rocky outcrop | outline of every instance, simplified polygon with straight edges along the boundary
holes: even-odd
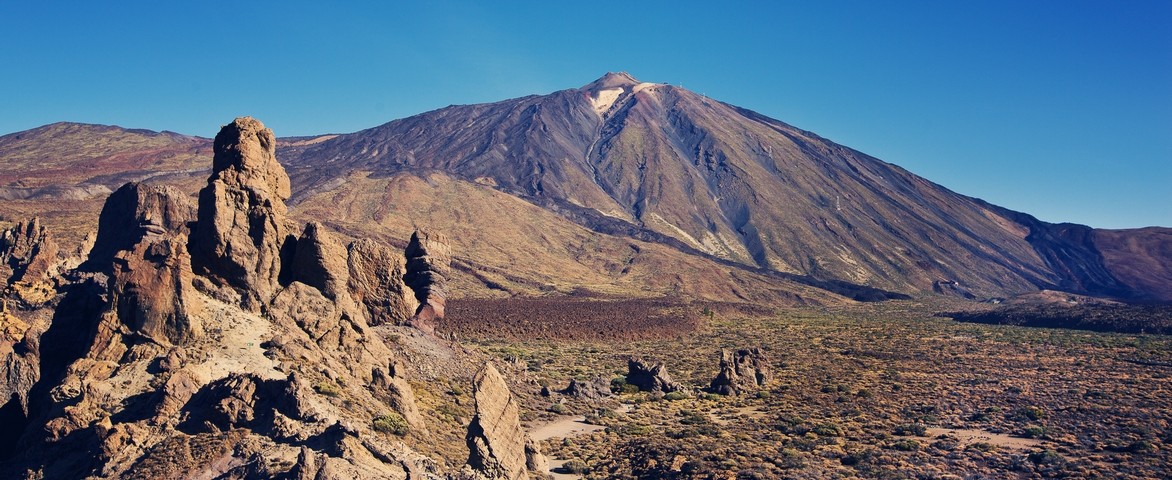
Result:
[[[722,349],[718,376],[713,379],[707,391],[722,395],[736,395],[749,391],[755,390],[765,385],[768,377],[768,369],[766,360],[760,348],[743,349],[732,352]]]
[[[100,216],[98,235],[86,265],[97,270],[106,269],[112,279],[109,294],[111,308],[103,317],[98,333],[111,336],[131,333],[160,345],[181,345],[200,337],[202,329],[197,318],[203,306],[192,284],[191,258],[187,252],[187,224],[195,218],[194,207],[188,198],[173,188],[130,183],[120,188],[109,197]],[[94,342],[103,357],[117,359],[118,349],[111,350],[113,338],[100,336]]]
[[[302,235],[296,239],[290,266],[285,267],[290,271],[288,276],[291,280],[300,282],[318,289],[327,299],[336,300],[346,291],[349,280],[346,249],[318,222],[309,222],[304,228]]]
[[[274,156],[275,136],[260,122],[250,117],[242,117],[223,127],[216,137],[214,145],[213,172],[206,186],[200,191],[198,220],[191,236],[190,248],[195,272],[208,278],[223,297],[228,289],[235,292],[232,296],[247,310],[257,311],[273,297],[278,288],[282,245],[286,237],[286,200],[290,195],[289,178]]]
[[[626,382],[639,388],[640,391],[653,391],[670,392],[677,391],[682,389],[681,385],[674,382],[666,371],[666,367],[662,364],[649,365],[640,359],[630,358],[628,361],[628,372],[626,376]]]
[[[450,275],[451,247],[444,235],[423,230],[415,230],[405,251],[406,259],[406,274],[404,278],[405,283],[414,291],[415,297],[420,304],[410,322],[414,326],[428,332],[434,331],[435,321],[443,318],[447,294],[446,289],[446,277]]]
[[[403,325],[410,319],[418,305],[403,280],[405,272],[403,257],[386,246],[368,239],[359,239],[350,244],[348,250],[349,289],[353,299],[365,308],[369,324],[373,326],[384,324]]]
[[[394,367],[387,369],[380,367],[375,367],[372,372],[371,390],[373,395],[385,403],[406,420],[412,431],[421,432],[426,432],[426,425],[416,405],[414,390],[406,380],[397,375],[403,369]]]
[[[571,379],[567,387],[559,392],[571,397],[589,399],[599,399],[611,396],[610,385],[603,377],[596,377],[589,381],[580,381],[576,379]]]
[[[16,299],[27,305],[36,306],[45,303],[54,293],[51,280],[64,269],[65,260],[56,243],[37,217],[19,224],[0,232],[0,293],[8,289]]]
[[[518,406],[504,379],[490,362],[485,365],[475,377],[473,391],[475,403],[475,415],[469,426],[466,439],[470,452],[468,463],[474,470],[489,478],[498,479],[521,480],[527,478],[528,465],[543,465],[546,461],[520,425]]]
[[[289,195],[288,179],[272,155],[273,134],[255,120],[241,117],[217,135],[213,174],[196,203],[172,187],[128,183],[109,196],[100,216],[97,236],[84,264],[62,276],[56,263],[46,266],[39,255],[57,258],[45,230],[36,221],[0,235],[6,278],[52,277],[51,308],[38,309],[0,297],[0,440],[0,478],[439,478],[439,466],[408,446],[431,437],[394,352],[368,324],[367,316],[396,323],[412,312],[403,281],[404,261],[387,248],[369,241],[357,241],[348,249],[320,223],[308,223],[299,237],[287,234],[284,199]],[[482,441],[488,459],[505,450],[520,452],[520,467],[542,464],[534,445],[527,446],[517,421],[517,405],[497,373],[480,402],[489,413],[503,394],[503,412],[485,414]],[[449,256],[445,246],[424,236],[416,241],[431,312],[442,311],[442,282]],[[377,419],[394,411],[411,426],[407,437],[379,430]],[[512,470],[518,462],[489,460]]]
[[[321,349],[328,351],[338,363],[329,366],[334,370],[352,369],[353,374],[364,382],[369,382],[370,365],[385,364],[392,355],[383,342],[370,329],[347,297],[340,301],[329,299],[317,289],[300,282],[294,282],[279,292],[268,308],[268,315],[279,329],[302,333],[296,337],[304,343],[289,343],[286,348],[297,348],[289,353],[296,355],[304,355],[303,351]],[[312,343],[316,348],[303,344]]]

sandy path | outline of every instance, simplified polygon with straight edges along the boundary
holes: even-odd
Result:
[[[564,416],[539,426],[530,431],[530,435],[533,439],[538,442],[552,438],[559,437],[565,438],[575,436],[605,429],[607,427],[585,423],[585,416]]]
[[[1041,441],[1034,439],[1015,437],[1003,434],[996,434],[980,430],[964,429],[934,428],[927,428],[927,436],[934,437],[941,435],[951,435],[956,437],[961,443],[966,445],[974,443],[982,442],[1002,447],[1021,449],[1027,449],[1041,446]]]
[[[529,433],[534,441],[539,442],[557,437],[566,438],[585,434],[606,429],[607,427],[585,423],[585,416],[564,416],[533,428]],[[569,459],[552,458],[549,460],[550,468],[549,474],[556,480],[568,480],[581,479],[581,475],[553,472],[565,464]],[[632,405],[622,404],[616,412],[625,414],[632,410]]]

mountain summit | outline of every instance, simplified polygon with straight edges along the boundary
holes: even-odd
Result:
[[[755,112],[717,101],[676,86],[642,82],[624,72],[607,74],[581,88],[487,104],[452,106],[306,146],[287,147],[281,152],[295,180],[320,187],[346,171],[368,171],[381,176],[407,171],[436,170],[516,195],[598,232],[619,232],[664,243],[687,252],[770,271],[826,278],[906,292],[931,291],[961,292],[964,296],[997,297],[1049,288],[1130,298],[1172,298],[1172,291],[1149,279],[1141,279],[1123,262],[1113,262],[1099,251],[1103,237],[1087,227],[1049,224],[946,189],[901,168]],[[1157,261],[1159,271],[1168,274],[1167,258]]]

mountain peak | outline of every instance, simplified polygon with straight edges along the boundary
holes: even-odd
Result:
[[[595,92],[604,89],[630,87],[640,84],[641,82],[626,72],[607,72],[606,74],[581,88],[584,90]]]

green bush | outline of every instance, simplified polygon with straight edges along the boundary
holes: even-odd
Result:
[[[1012,416],[1016,420],[1025,420],[1036,421],[1045,417],[1045,412],[1041,407],[1033,406],[1028,407],[1023,407],[1016,410]]]
[[[564,463],[561,468],[561,473],[566,473],[574,475],[584,475],[589,472],[589,469],[583,460],[575,458]]]
[[[893,444],[893,448],[903,451],[915,451],[919,450],[921,446],[919,442],[915,440],[908,439],[898,441]]]
[[[624,377],[616,377],[611,380],[611,392],[618,394],[631,394],[638,393],[639,389],[637,386],[627,383]]]
[[[824,423],[815,427],[812,431],[820,436],[833,437],[837,437],[843,435],[843,428],[837,424],[833,423]]]
[[[919,436],[925,436],[928,428],[924,425],[919,423],[914,424],[900,425],[895,430],[895,435],[910,436],[908,435]]]
[[[683,400],[689,398],[687,394],[681,391],[675,391],[667,393],[664,397],[664,399],[671,401]]]
[[[409,430],[409,426],[404,418],[399,413],[391,412],[377,417],[373,421],[373,429],[379,432],[386,433],[391,433],[399,436],[403,436],[407,434]]]
[[[324,381],[319,383],[313,387],[316,392],[322,395],[333,397],[337,397],[341,392],[339,388],[335,383],[328,381]]]
[[[1044,450],[1030,453],[1027,458],[1030,461],[1036,464],[1042,465],[1046,465],[1063,463],[1064,459],[1056,452],[1052,450]]]

